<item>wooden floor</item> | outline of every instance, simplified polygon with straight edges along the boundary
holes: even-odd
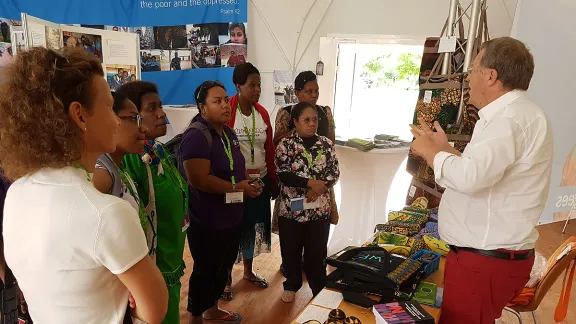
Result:
[[[239,312],[244,317],[243,324],[289,324],[306,305],[310,301],[311,292],[306,285],[298,292],[294,303],[288,304],[282,302],[280,298],[283,290],[282,285],[284,278],[278,270],[281,263],[280,251],[277,236],[273,235],[272,253],[259,256],[255,261],[255,271],[269,281],[270,287],[266,289],[258,288],[242,279],[243,269],[241,265],[235,266],[233,274],[235,299],[228,303],[221,303],[221,307]],[[550,256],[562,242],[570,236],[576,236],[576,219],[569,226],[565,235],[561,234],[563,222],[546,225],[539,227],[540,237],[536,249],[546,257]],[[536,314],[539,324],[550,324],[555,323],[553,319],[554,310],[558,301],[561,285],[561,278],[552,288],[541,304]],[[189,315],[186,311],[189,275],[192,269],[193,261],[186,247],[185,258],[187,267],[186,274],[183,278],[183,285],[181,293],[181,324],[187,324],[189,320]],[[572,296],[569,307],[568,315],[563,323],[576,323],[576,284],[572,290]],[[515,317],[504,312],[501,323],[510,324],[519,323]],[[533,323],[531,314],[523,314],[524,323]]]

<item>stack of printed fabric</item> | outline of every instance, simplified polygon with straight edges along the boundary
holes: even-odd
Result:
[[[355,138],[351,138],[353,139],[349,139],[346,143],[346,146],[352,147],[357,149],[361,151],[367,152],[375,148],[377,146],[371,141]]]
[[[441,240],[438,233],[437,214],[437,210],[426,209],[427,201],[426,197],[421,197],[415,200],[413,204],[399,211],[390,212],[388,216],[389,221],[385,224],[380,224],[376,226],[375,233],[371,244],[379,246],[394,254],[402,255],[408,257],[418,252],[423,249],[427,249],[438,253],[442,255],[447,255],[449,248],[447,244]]]

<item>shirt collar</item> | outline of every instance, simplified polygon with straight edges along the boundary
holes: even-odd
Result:
[[[512,90],[501,96],[481,109],[479,111],[479,116],[487,121],[491,120],[499,111],[510,104],[517,99],[525,94],[525,91],[519,90]]]

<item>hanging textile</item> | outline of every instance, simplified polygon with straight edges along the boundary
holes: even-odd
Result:
[[[459,24],[460,35],[457,39],[456,51],[452,53],[438,53],[440,37],[431,37],[426,39],[422,59],[420,77],[420,91],[414,115],[414,124],[418,124],[418,118],[421,117],[430,124],[437,120],[447,134],[449,141],[453,142],[456,149],[463,152],[471,137],[475,124],[479,118],[478,109],[469,103],[469,86],[466,80],[466,74],[463,70],[466,44],[468,40],[464,39],[462,23],[460,19]],[[410,150],[407,163],[407,171],[419,182],[414,186],[421,190],[420,194],[430,199],[439,199],[443,190],[437,186],[435,182],[433,169],[428,166],[425,160]],[[486,8],[481,11],[478,33],[473,45],[473,58],[478,53],[482,41],[489,38],[487,29]],[[450,58],[446,74],[441,74],[444,58],[447,54]],[[410,202],[414,195],[409,195],[406,202]],[[457,15],[462,16],[461,7]],[[444,34],[445,25],[441,34]]]

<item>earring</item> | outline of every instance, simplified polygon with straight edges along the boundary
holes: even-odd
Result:
[[[84,131],[87,131],[87,127],[84,127]]]

